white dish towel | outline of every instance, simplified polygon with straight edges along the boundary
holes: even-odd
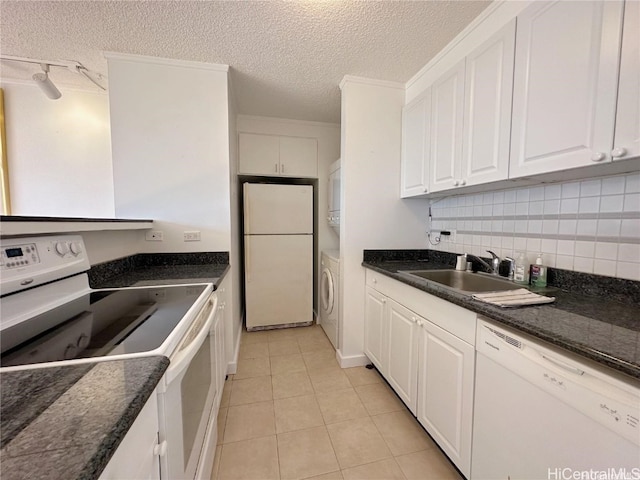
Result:
[[[472,298],[488,303],[502,307],[516,307],[528,305],[532,305],[550,303],[555,301],[555,297],[548,297],[536,294],[526,289],[523,288],[515,290],[496,292],[478,293],[472,295]]]

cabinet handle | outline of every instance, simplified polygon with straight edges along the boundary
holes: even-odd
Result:
[[[277,163],[273,164],[275,165],[275,171],[277,174],[278,170],[278,165]]]
[[[622,147],[617,147],[619,148],[614,148],[611,152],[611,156],[614,158],[621,158],[627,155],[627,151],[626,149]]]
[[[462,186],[466,185],[466,180],[462,179],[460,182],[461,187]]]
[[[453,182],[454,186],[458,186],[459,185],[459,181],[457,180],[456,180]]]
[[[592,154],[591,160],[594,162],[599,162],[605,159],[605,154],[601,152],[596,152]]]

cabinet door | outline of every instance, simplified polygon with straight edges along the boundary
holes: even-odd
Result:
[[[497,34],[466,57],[465,80],[465,106],[460,185],[474,185],[508,178],[514,57],[516,21],[515,18]]]
[[[402,121],[402,149],[401,172],[401,197],[405,198],[428,193],[429,183],[430,116],[431,110],[431,92],[429,88],[423,95],[403,108]]]
[[[389,299],[387,335],[387,380],[414,415],[416,414],[417,392],[418,350],[418,336],[419,330],[417,325],[419,318],[416,314],[394,301]]]
[[[460,162],[462,151],[463,119],[464,109],[464,91],[465,61],[463,60],[432,85],[431,128],[430,142],[431,146],[430,165],[431,163],[430,186],[431,192],[443,190],[458,186],[460,175]]]
[[[460,339],[425,320],[422,325],[419,342],[418,413],[417,418],[466,477],[470,479],[471,441],[474,374],[474,348]]]
[[[301,177],[317,177],[318,168],[317,167],[317,140],[313,138],[285,137],[280,137],[280,174],[284,176]]]
[[[640,1],[627,1],[625,5],[622,46],[618,98],[617,105],[614,148],[611,153],[614,161],[639,156],[640,152],[640,11]]]
[[[364,353],[380,372],[386,375],[385,349],[385,313],[387,300],[385,296],[370,288],[366,288],[365,316],[365,330]]]
[[[517,17],[518,24],[516,42],[510,172],[512,178],[590,165],[594,162],[610,160],[614,126],[623,3],[617,0],[606,1],[572,2],[567,1],[535,2]]]
[[[238,169],[240,174],[270,175],[278,175],[279,171],[279,137],[275,136],[244,133],[239,133],[239,149],[238,153],[239,165]]]

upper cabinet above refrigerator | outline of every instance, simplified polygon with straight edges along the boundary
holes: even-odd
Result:
[[[239,133],[239,162],[238,173],[246,175],[258,175],[263,176],[317,178],[318,172],[317,138],[279,136],[248,133]]]

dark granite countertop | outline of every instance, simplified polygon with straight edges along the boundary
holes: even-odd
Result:
[[[8,372],[3,372],[0,378],[0,408],[1,422],[0,467],[3,480],[41,479],[62,480],[82,479],[91,480],[98,478],[155,388],[169,364],[167,357],[156,356],[141,358]]]
[[[133,286],[146,286],[194,283],[209,283],[213,284],[213,290],[217,289],[229,269],[229,259],[228,252],[202,252],[200,253],[140,254],[93,266],[89,272],[89,280],[91,288],[117,288]]]
[[[536,291],[541,294],[555,297],[556,301],[552,304],[514,308],[502,308],[488,304],[439,286],[434,283],[399,272],[406,270],[453,269],[450,258],[434,255],[429,259],[409,255],[399,259],[365,254],[363,266],[475,312],[497,322],[531,335],[612,368],[640,380],[640,309],[635,297],[625,303],[603,296],[591,296],[554,287]]]

